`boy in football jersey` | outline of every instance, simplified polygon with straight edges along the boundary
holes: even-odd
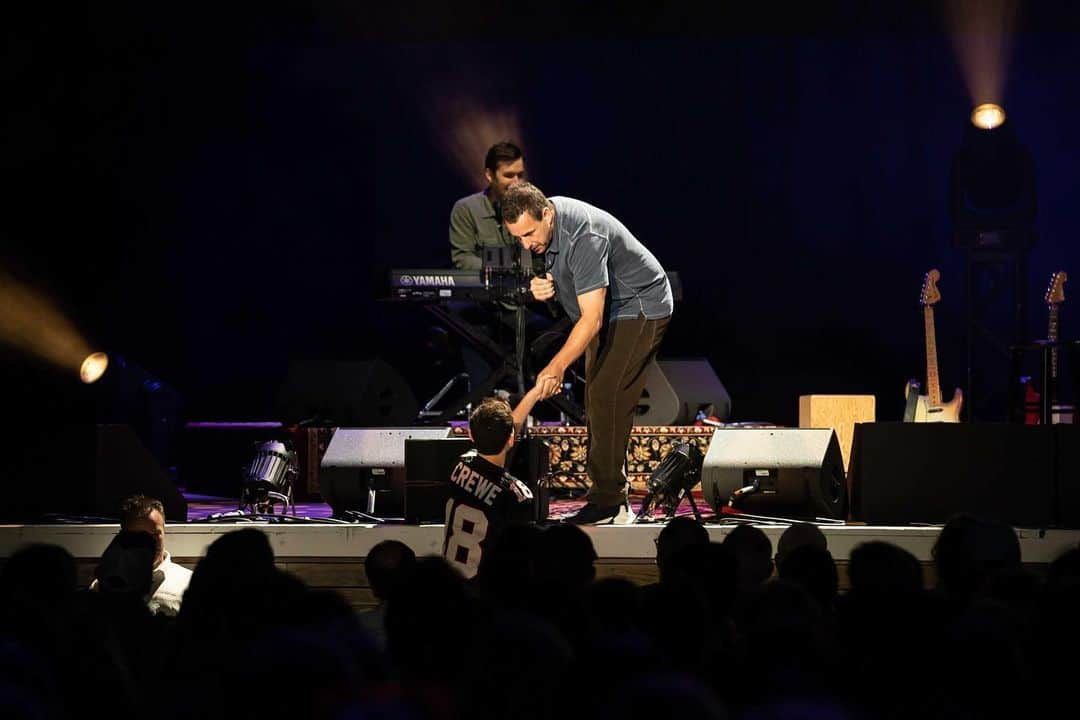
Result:
[[[507,402],[494,398],[487,399],[471,413],[469,423],[470,436],[476,447],[462,457],[450,475],[451,495],[446,508],[443,556],[467,578],[475,577],[485,547],[489,547],[508,524],[531,520],[533,496],[528,487],[505,471],[507,456],[532,409],[540,397],[539,389],[534,386],[512,410]]]

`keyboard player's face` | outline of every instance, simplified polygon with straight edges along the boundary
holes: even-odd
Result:
[[[514,222],[505,221],[505,225],[507,229],[521,244],[524,248],[535,254],[544,254],[550,242],[554,215],[553,210],[549,207],[545,207],[540,220],[535,219],[529,212],[524,213]]]
[[[526,179],[526,171],[523,158],[511,162],[498,163],[495,173],[485,168],[485,176],[489,184],[490,198],[493,202],[499,202],[509,187],[513,184]]]

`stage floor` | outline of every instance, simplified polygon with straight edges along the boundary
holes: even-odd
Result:
[[[347,524],[330,522],[328,506],[321,504],[297,507],[299,522],[261,521],[249,516],[205,521],[207,515],[236,510],[236,499],[190,498],[190,522],[168,524],[165,544],[176,562],[193,569],[209,547],[220,536],[243,527],[256,527],[268,535],[278,566],[313,587],[336,590],[357,612],[371,609],[377,602],[364,572],[364,559],[375,544],[388,539],[400,540],[421,556],[441,554],[444,534],[443,524]],[[596,577],[622,577],[641,585],[657,582],[658,576],[655,563],[656,539],[664,526],[662,522],[645,524],[585,527],[597,553]],[[0,526],[0,561],[29,543],[47,543],[63,547],[76,559],[79,586],[89,585],[98,560],[119,528],[117,524],[26,524]],[[934,526],[872,526],[857,524],[829,524],[821,526],[836,564],[841,592],[849,587],[847,568],[852,549],[870,540],[890,542],[911,552],[922,563],[925,586],[931,588],[936,582],[931,550],[941,528]],[[1024,564],[1036,572],[1064,552],[1080,544],[1080,530],[1017,529]],[[711,519],[704,524],[713,541],[721,541],[738,523]],[[788,523],[753,523],[769,536],[774,548]],[[581,503],[577,501],[561,503],[568,509]]]
[[[278,558],[364,558],[371,547],[385,539],[403,540],[419,554],[441,553],[444,526],[440,523],[414,525],[398,524],[336,523],[330,520],[331,510],[325,503],[299,503],[296,508],[296,519],[266,521],[252,516],[230,516],[237,508],[237,499],[188,494],[188,523],[168,523],[166,544],[175,558],[198,559],[216,538],[240,527],[258,527],[268,535]],[[65,524],[0,525],[0,557],[10,556],[18,547],[31,542],[55,543],[67,549],[78,559],[98,558],[117,530],[117,524]],[[924,564],[932,562],[931,551],[940,526],[877,526],[849,523],[819,525],[828,539],[829,548],[838,562],[845,562],[857,544],[878,540],[891,542],[909,551]],[[627,526],[600,526],[583,528],[591,537],[601,561],[653,562],[655,555],[655,539],[665,524],[661,521]],[[1017,529],[1024,563],[1046,564],[1063,552],[1080,544],[1080,530]],[[739,523],[730,519],[718,519],[707,505],[702,506],[705,525],[713,541],[719,541]],[[752,522],[769,536],[774,546],[789,522]],[[551,517],[575,510],[583,500],[552,500]],[[681,515],[692,513],[685,501],[676,514]],[[640,499],[633,503],[638,510]]]

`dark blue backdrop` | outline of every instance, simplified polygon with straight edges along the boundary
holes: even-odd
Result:
[[[296,4],[250,16],[236,10],[176,11],[132,5],[56,14],[44,8],[10,8],[6,79],[13,90],[3,162],[17,183],[4,223],[3,266],[55,298],[99,346],[125,352],[182,392],[190,417],[243,419],[274,416],[276,391],[292,358],[386,358],[424,395],[434,382],[422,339],[430,319],[418,309],[375,302],[376,277],[385,267],[448,265],[446,226],[451,202],[473,189],[444,147],[444,103],[464,99],[517,113],[533,180],[548,193],[574,196],[614,212],[682,279],[687,290],[662,355],[707,357],[733,396],[736,418],[794,423],[799,393],[876,393],[880,418],[899,418],[904,379],[923,374],[922,325],[917,299],[923,273],[933,265],[943,272],[937,328],[944,386],[963,383],[963,255],[951,246],[947,209],[948,171],[971,105],[946,35],[928,7],[882,6],[862,23],[841,11],[873,6],[841,2],[773,26],[760,14],[742,25],[724,8],[704,17],[675,3],[644,18],[608,21],[604,7],[574,14],[570,4],[525,4],[522,21],[468,11],[456,18],[417,2],[366,12],[331,3]],[[1031,323],[1036,336],[1045,325],[1042,293],[1051,270],[1076,268],[1075,228],[1080,227],[1073,168],[1080,144],[1072,125],[1080,106],[1074,74],[1080,58],[1072,17],[1044,10],[1027,14],[1012,51],[1004,105],[1036,161],[1040,242],[1030,257]],[[68,380],[14,353],[5,352],[8,396],[32,406],[37,382],[66,391]],[[1076,324],[1066,304],[1064,335],[1074,337]]]

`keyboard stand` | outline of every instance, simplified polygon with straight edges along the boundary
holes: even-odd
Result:
[[[448,328],[468,342],[490,360],[496,369],[465,396],[451,403],[441,411],[436,411],[431,408],[443,398],[458,378],[454,379],[426,404],[417,419],[422,422],[434,424],[443,423],[455,418],[467,406],[476,404],[493,395],[496,387],[507,379],[513,379],[521,395],[527,389],[524,371],[526,346],[525,337],[525,313],[529,311],[521,304],[514,309],[516,332],[515,350],[511,352],[494,341],[478,327],[463,318],[459,312],[441,304],[431,303],[424,306]],[[585,412],[568,392],[564,391],[545,401],[557,409],[572,422],[579,425],[585,424]]]

